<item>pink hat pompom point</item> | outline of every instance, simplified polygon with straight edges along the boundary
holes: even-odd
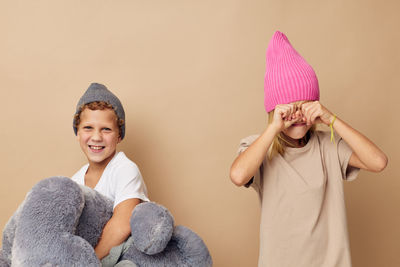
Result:
[[[266,54],[266,70],[264,82],[264,105],[267,112],[274,110],[276,105],[281,104],[286,104],[297,101],[308,100],[319,100],[319,87],[317,77],[313,69],[297,51],[293,48],[288,39],[283,33],[276,31],[269,43]]]

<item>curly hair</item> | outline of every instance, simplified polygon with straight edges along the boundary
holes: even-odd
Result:
[[[118,117],[113,108],[110,104],[103,101],[96,101],[81,106],[79,109],[78,113],[74,115],[74,125],[78,130],[78,127],[80,123],[80,116],[83,111],[87,108],[91,110],[102,110],[109,109],[113,110],[116,116],[116,119],[119,130],[119,135],[121,136],[122,131],[122,127],[125,123],[126,122],[122,119],[118,118]]]

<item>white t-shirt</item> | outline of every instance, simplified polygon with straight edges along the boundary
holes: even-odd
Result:
[[[149,201],[147,194],[147,190],[141,174],[136,164],[126,157],[126,155],[122,152],[117,152],[104,170],[102,175],[94,189],[114,201],[113,209],[118,205],[118,204],[127,199],[136,198],[140,199],[144,201]],[[84,177],[90,164],[85,164],[78,172],[73,175],[71,179],[81,185],[85,185]]]

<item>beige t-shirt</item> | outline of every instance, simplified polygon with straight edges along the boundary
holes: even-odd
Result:
[[[258,193],[261,204],[260,240],[259,267],[350,267],[351,263],[342,180],[354,180],[359,172],[359,169],[347,165],[352,152],[351,148],[339,136],[335,136],[336,144],[330,142],[330,132],[316,131],[305,146],[301,148],[287,148],[283,157],[278,154],[270,160],[265,159],[260,167],[259,172],[253,177],[251,185]],[[259,136],[253,135],[241,140],[239,153],[245,150]]]

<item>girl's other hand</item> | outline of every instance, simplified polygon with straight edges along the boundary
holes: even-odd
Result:
[[[294,123],[295,123],[302,120],[302,115],[300,110],[293,104],[279,104],[281,105],[276,105],[274,112],[273,121],[270,125],[275,127],[280,131],[289,127]]]
[[[306,125],[311,125],[317,123],[323,123],[329,126],[331,122],[333,119],[333,114],[318,101],[311,101],[313,102],[308,102],[304,103],[300,106],[301,112],[304,116],[303,121],[304,121],[308,124]]]

